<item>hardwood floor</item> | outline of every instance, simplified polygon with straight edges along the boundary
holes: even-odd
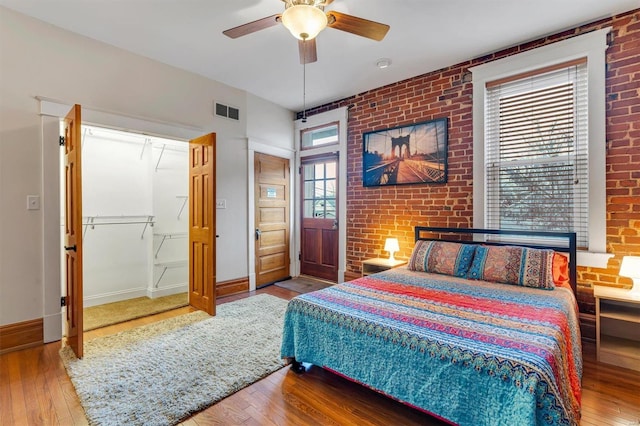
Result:
[[[184,425],[439,425],[443,423],[427,415],[319,368],[313,367],[306,373],[298,376],[286,367],[184,421]],[[0,355],[0,425],[85,425],[87,421],[77,396],[58,355],[60,343],[56,342],[39,347]],[[583,411],[581,426],[601,425],[618,426],[640,425],[640,373],[595,362],[595,346],[589,344],[584,346]],[[187,307],[84,333],[86,340],[190,312],[192,308]],[[274,286],[270,286],[254,293],[266,293],[289,299],[298,293]],[[219,298],[219,304],[249,296],[243,295]]]

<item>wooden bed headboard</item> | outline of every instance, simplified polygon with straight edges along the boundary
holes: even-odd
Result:
[[[481,229],[465,228],[426,227],[415,226],[415,241],[422,240],[432,240],[456,242],[463,242],[467,244],[500,245],[511,245],[543,249],[549,249],[568,254],[569,264],[569,278],[572,289],[576,294],[577,279],[576,258],[576,232],[557,232],[535,231]],[[530,238],[530,242],[525,241]]]

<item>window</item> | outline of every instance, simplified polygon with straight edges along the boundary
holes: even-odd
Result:
[[[605,59],[609,29],[605,28],[470,68],[473,75],[473,172],[474,228],[509,228],[575,231],[579,239],[578,264],[582,266],[605,267],[610,254],[606,254],[605,117]]]
[[[578,247],[586,249],[588,245],[588,209],[587,74],[586,59],[566,64],[561,64],[553,69],[487,83],[485,113],[485,181],[486,219],[487,227],[495,229],[544,230],[577,233]]]
[[[338,135],[338,123],[334,123],[324,126],[310,129],[306,129],[301,132],[301,149],[307,149],[327,145],[338,144],[339,140]]]
[[[304,188],[304,218],[331,219],[336,219],[336,160],[328,160],[330,161],[303,164]]]

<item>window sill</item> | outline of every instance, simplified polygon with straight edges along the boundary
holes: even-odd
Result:
[[[608,253],[600,253],[584,251],[577,251],[577,265],[583,267],[590,267],[601,268],[606,269],[608,264],[608,260],[614,256],[614,254]]]

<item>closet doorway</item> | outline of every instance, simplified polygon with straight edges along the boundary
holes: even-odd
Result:
[[[212,206],[215,195],[215,134],[207,135],[189,143],[93,126],[79,126],[79,106],[75,106],[78,127],[72,132],[65,128],[64,133],[68,142],[70,133],[77,135],[73,164],[78,176],[69,173],[67,147],[62,150],[61,161],[61,185],[63,221],[74,215],[65,212],[81,212],[73,246],[63,252],[62,282],[78,281],[66,289],[67,311],[76,317],[67,327],[67,337],[74,341],[73,333],[82,335],[83,313],[74,308],[85,306],[89,308],[135,298],[153,299],[182,294],[182,305],[190,304],[211,314],[215,314],[215,211]],[[61,239],[67,247],[69,225],[63,222]],[[73,349],[82,357],[80,336],[80,350]],[[80,326],[78,330],[71,330],[74,324]],[[65,273],[69,269],[80,273]]]
[[[189,143],[94,126],[83,125],[80,130],[82,157],[82,208],[84,331],[188,304],[188,232],[189,210],[188,205]]]

